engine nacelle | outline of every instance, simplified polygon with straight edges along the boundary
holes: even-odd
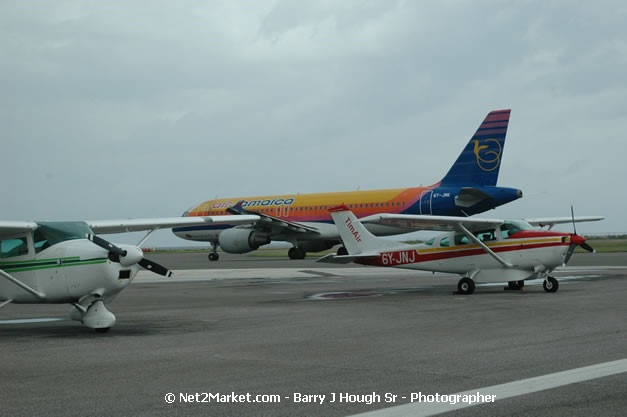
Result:
[[[257,249],[261,246],[270,243],[270,239],[269,236],[260,234],[254,231],[243,229],[232,228],[225,230],[220,233],[218,241],[220,246],[225,252],[232,253],[246,253]]]

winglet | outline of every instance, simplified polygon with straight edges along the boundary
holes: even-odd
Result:
[[[226,211],[232,214],[244,214],[245,212],[244,208],[243,207],[244,200],[240,200],[233,206],[227,208]]]

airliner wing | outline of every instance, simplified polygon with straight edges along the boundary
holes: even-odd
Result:
[[[160,218],[129,219],[113,220],[103,220],[85,221],[93,231],[98,234],[119,233],[159,229],[176,227],[193,226],[212,224],[248,224],[256,222],[260,220],[260,216],[256,215],[225,215],[221,216],[200,216],[182,217]]]
[[[233,217],[251,215],[259,216],[261,219],[256,225],[256,227],[272,230],[272,233],[279,233],[292,232],[301,233],[310,232],[319,233],[319,230],[315,227],[300,223],[289,221],[263,213],[252,210],[248,210],[242,207],[243,201],[239,201],[237,204],[227,209],[227,211],[233,214]]]
[[[362,224],[379,224],[407,229],[440,231],[459,231],[459,225],[462,225],[469,230],[476,230],[492,228],[505,222],[501,219],[488,219],[464,217],[445,216],[415,215],[381,213],[359,219]]]
[[[525,219],[528,223],[534,226],[547,226],[552,227],[556,224],[562,224],[576,222],[582,222],[599,221],[605,219],[605,217],[599,216],[583,216],[578,217],[561,217],[545,218]]]

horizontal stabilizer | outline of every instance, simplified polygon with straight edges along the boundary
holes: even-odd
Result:
[[[463,187],[455,198],[455,206],[465,208],[471,207],[493,197],[476,188],[468,187]]]

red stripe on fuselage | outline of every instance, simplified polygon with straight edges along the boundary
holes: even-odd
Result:
[[[392,266],[433,261],[458,258],[458,257],[477,256],[475,255],[487,254],[482,248],[474,248],[472,249],[430,253],[426,254],[420,254],[415,250],[404,250],[388,252],[382,252],[377,259],[371,260],[355,260],[355,263],[378,266]],[[534,244],[530,244],[522,242],[519,244],[512,242],[512,246],[490,248],[494,253],[499,253],[556,246],[567,246],[569,243],[555,242]],[[414,256],[410,257],[403,255],[407,252],[414,252]],[[392,262],[392,260],[398,260],[398,262]]]

